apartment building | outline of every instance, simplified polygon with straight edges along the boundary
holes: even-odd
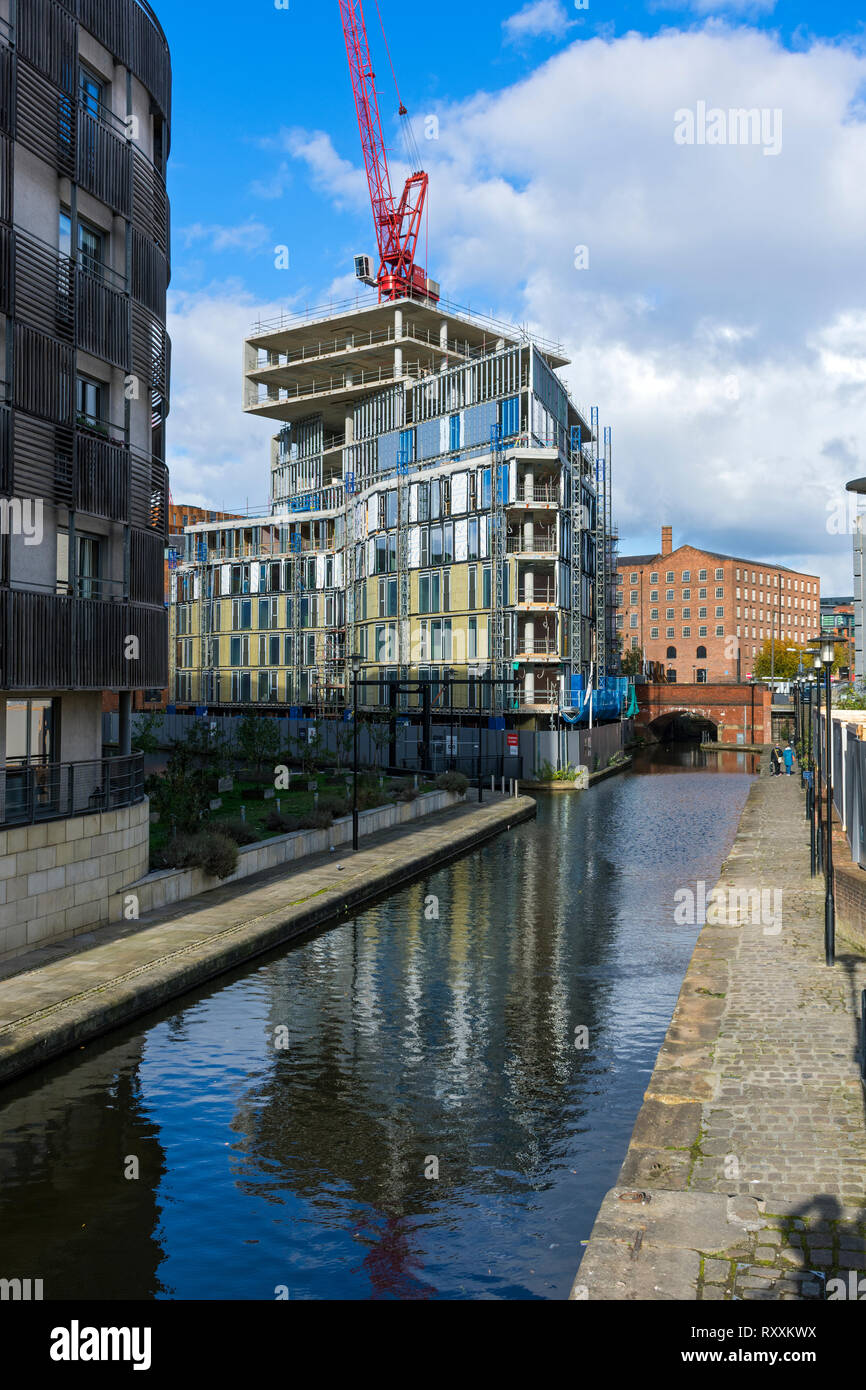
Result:
[[[0,539],[0,589],[4,638],[0,660],[0,836],[9,873],[0,890],[0,955],[104,920],[110,897],[146,869],[148,824],[141,760],[129,754],[131,696],[136,689],[166,685],[167,623],[163,586],[167,491],[165,440],[170,369],[164,307],[169,276],[169,224],[164,175],[169,142],[171,71],[167,43],[151,7],[140,0],[0,0],[0,483],[3,523]],[[103,757],[101,716],[104,691],[116,692],[120,708],[121,757]]]
[[[567,363],[556,345],[440,304],[408,299],[395,303],[354,303],[340,311],[257,326],[245,344],[245,410],[280,425],[271,449],[271,514],[258,520],[190,526],[172,594],[173,687],[177,705],[222,708],[268,705],[308,712],[346,704],[353,656],[357,657],[366,705],[388,705],[390,684],[400,680],[427,687],[432,704],[547,721],[572,702],[571,676],[606,670],[614,642],[612,615],[615,537],[610,522],[610,434],[598,431],[597,413],[578,410],[556,372]],[[417,706],[422,696],[407,692],[400,703]]]
[[[752,674],[752,662],[767,641],[799,648],[821,634],[820,578],[777,565],[710,552],[687,544],[674,549],[672,527],[663,527],[661,549],[657,554],[619,557],[616,626],[625,650],[642,648],[646,660],[662,665],[668,680],[683,683],[715,683],[747,679]]]

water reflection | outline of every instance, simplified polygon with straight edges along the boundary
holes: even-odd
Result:
[[[149,1019],[147,1025],[4,1092],[0,1118],[0,1275],[54,1273],[48,1296],[102,1296],[269,1299],[283,1285],[293,1298],[558,1298],[566,1295],[602,1195],[615,1180],[697,931],[673,925],[676,887],[714,877],[729,848],[750,778],[718,775],[715,764],[664,765],[657,752],[588,794],[541,798],[537,820],[341,924]],[[123,1258],[110,1240],[76,1240],[75,1218],[101,1195],[103,1223],[121,1234]],[[148,1156],[138,1183],[123,1181],[119,1156],[140,1151]],[[50,1185],[59,1184],[57,1201],[45,1203]]]

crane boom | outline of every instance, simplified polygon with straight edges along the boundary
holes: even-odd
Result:
[[[425,269],[415,264],[428,190],[428,175],[422,170],[416,170],[407,178],[399,203],[394,198],[382,128],[379,104],[363,9],[362,0],[339,0],[344,34],[380,258],[377,280],[380,301],[415,296],[437,299],[439,294],[432,293]],[[401,117],[407,114],[401,105]]]

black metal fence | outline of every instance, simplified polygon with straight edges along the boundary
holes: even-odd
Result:
[[[18,767],[10,766],[0,768],[0,826],[11,827],[68,818],[126,807],[140,803],[144,797],[144,759],[142,753],[129,756],[63,764],[41,764]]]

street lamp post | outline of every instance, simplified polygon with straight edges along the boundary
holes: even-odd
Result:
[[[360,663],[360,657],[355,653],[351,659],[353,695],[353,852],[359,852],[359,816],[358,793],[359,769],[359,721],[358,694]]]
[[[835,966],[835,912],[832,825],[833,794],[832,731],[832,698],[831,675],[835,654],[833,642],[825,642],[822,646],[821,653],[825,676],[826,763],[826,839],[825,862],[826,885],[825,904],[825,957],[827,966]]]
[[[816,696],[815,731],[815,749],[817,755],[815,789],[813,800],[816,824],[816,861],[818,870],[823,871],[824,860],[823,849],[823,828],[820,816],[820,800],[823,766],[821,736],[821,682],[822,666],[820,657],[816,656],[813,662]]]

